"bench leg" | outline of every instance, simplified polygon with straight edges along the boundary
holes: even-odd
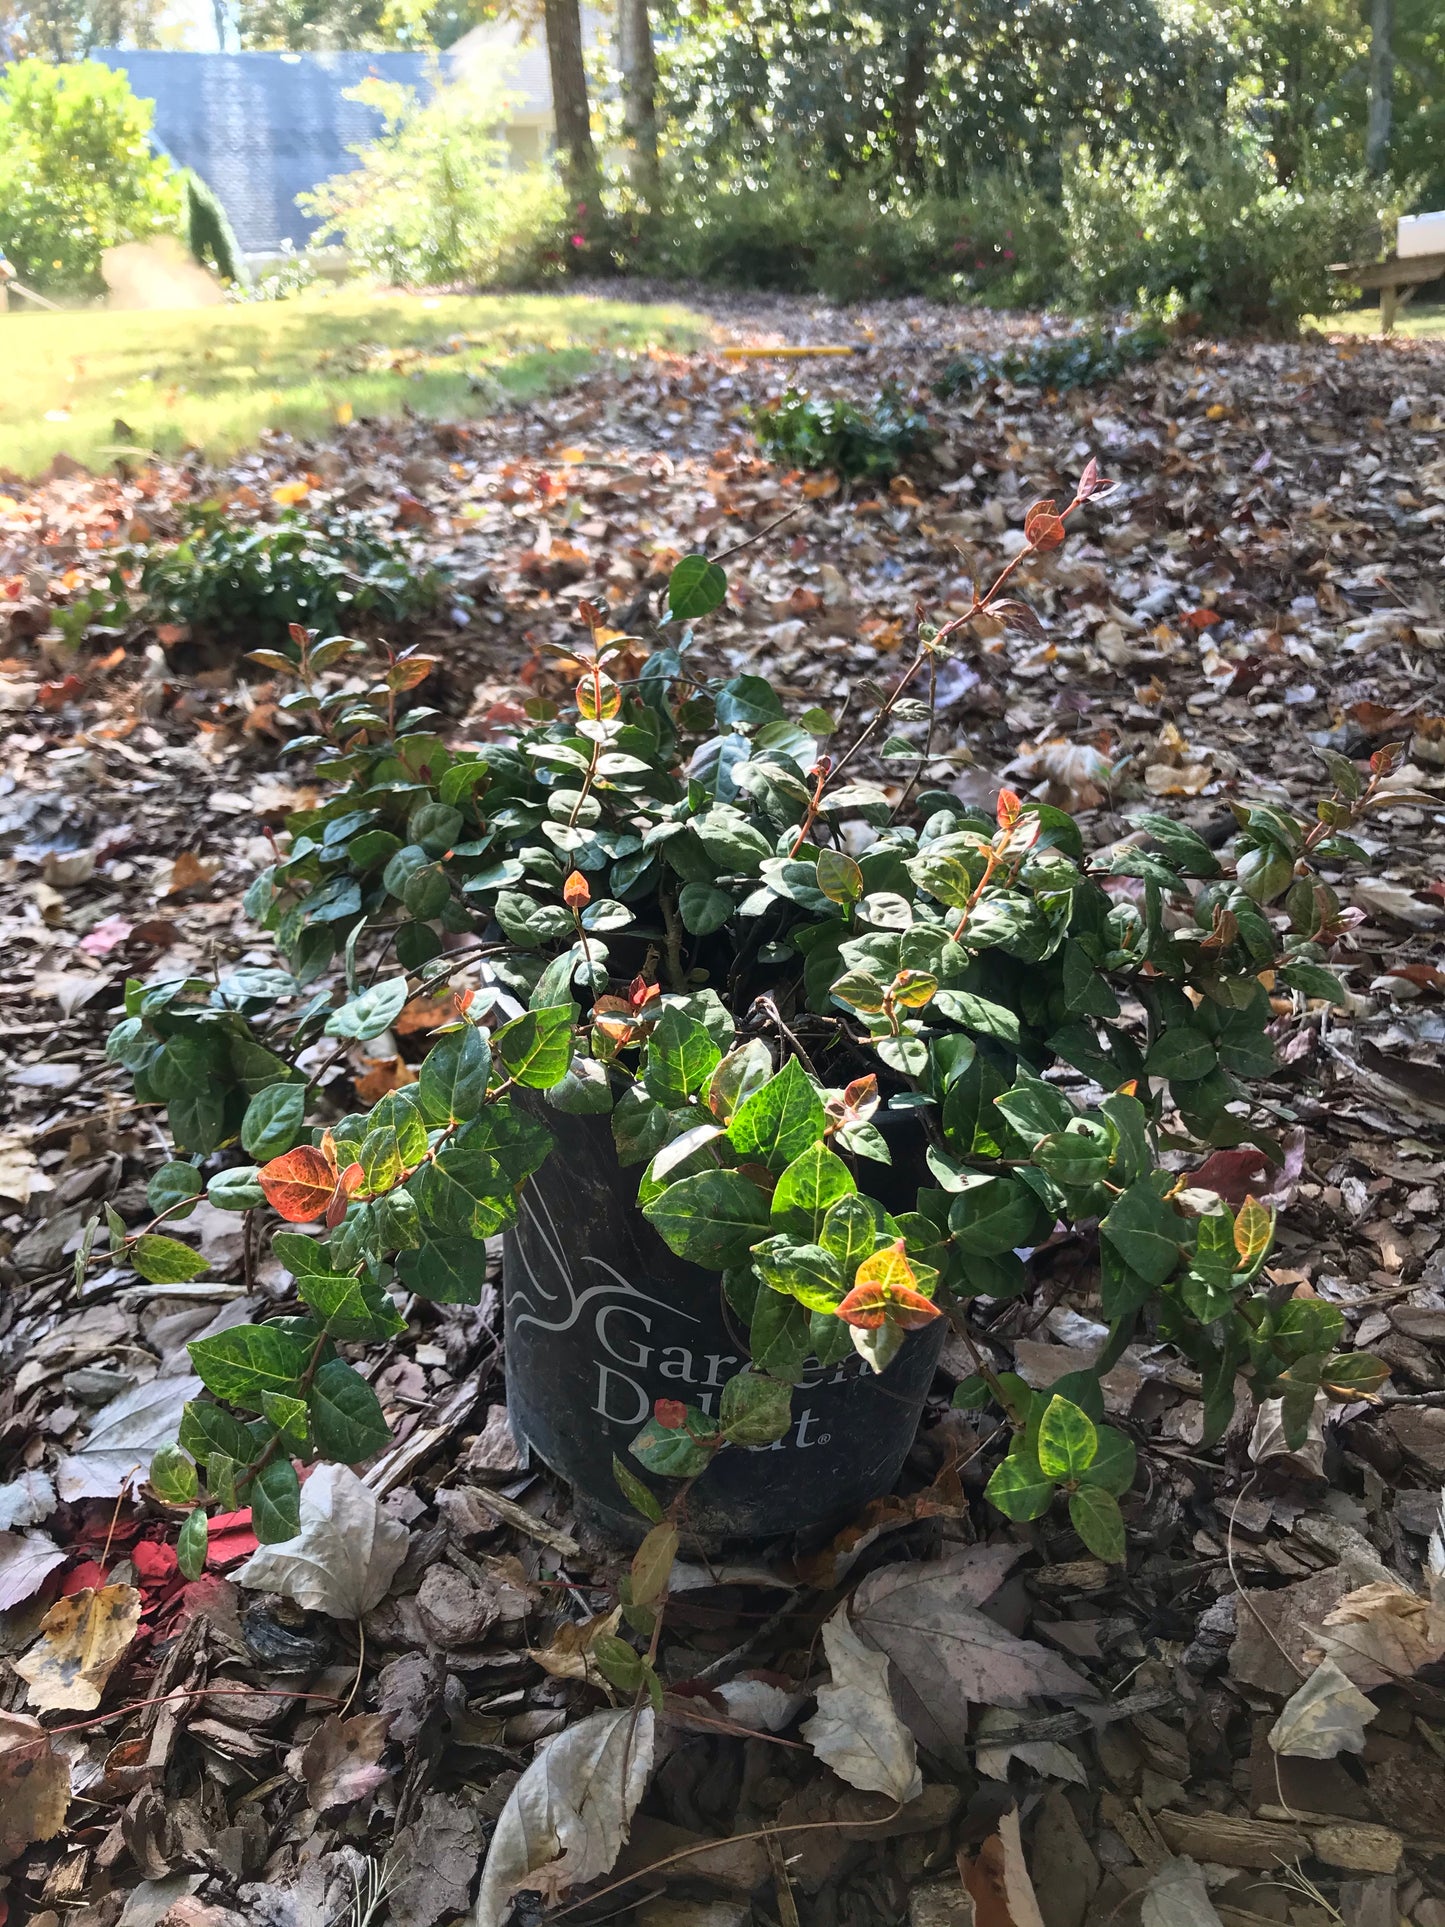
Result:
[[[1382,288],[1380,297],[1381,331],[1382,336],[1387,337],[1393,334],[1399,302],[1399,288],[1393,284]]]

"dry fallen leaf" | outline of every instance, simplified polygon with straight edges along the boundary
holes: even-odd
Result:
[[[18,1713],[0,1710],[0,1868],[10,1863],[29,1845],[54,1838],[64,1825],[70,1794],[69,1764],[52,1750],[51,1738],[38,1721]]]
[[[240,1584],[282,1594],[308,1610],[322,1611],[337,1619],[359,1619],[381,1602],[406,1554],[410,1536],[406,1528],[382,1513],[376,1496],[349,1467],[329,1463],[318,1466],[302,1487],[299,1506],[301,1532],[290,1540],[261,1546],[235,1575]]]
[[[68,1555],[45,1534],[37,1532],[19,1533],[0,1530],[0,1613],[33,1596],[49,1573],[65,1563]]]
[[[913,1736],[896,1715],[888,1688],[888,1657],[864,1645],[849,1624],[846,1604],[840,1605],[821,1630],[832,1679],[817,1691],[817,1712],[801,1729],[801,1734],[821,1760],[855,1788],[884,1793],[904,1805],[920,1796],[923,1789]]]
[[[646,1789],[653,1762],[655,1723],[650,1707],[637,1712],[630,1708],[594,1714],[550,1739],[514,1787],[499,1818],[487,1853],[472,1927],[502,1927],[512,1895],[521,1890],[539,1891],[551,1902],[569,1887],[597,1878],[611,1870],[627,1838],[632,1816]]]
[[[967,1892],[973,1900],[977,1927],[1045,1927],[1023,1854],[1018,1809],[1012,1809],[1000,1819],[998,1831],[985,1840],[974,1857],[960,1856],[960,1870]]]
[[[1090,1778],[1078,1756],[1057,1740],[1028,1741],[1009,1738],[1019,1727],[1019,1715],[1002,1708],[986,1707],[981,1713],[977,1727],[977,1763],[979,1772],[986,1777],[1007,1782],[1009,1761],[1016,1758],[1039,1775],[1087,1786]]]
[[[1359,1690],[1332,1659],[1323,1661],[1286,1704],[1268,1736],[1271,1747],[1278,1753],[1293,1757],[1333,1759],[1342,1751],[1361,1752],[1365,1744],[1364,1727],[1380,1710]]]
[[[1358,1688],[1366,1690],[1398,1681],[1409,1681],[1419,1669],[1438,1660],[1445,1649],[1440,1609],[1429,1600],[1396,1583],[1377,1581],[1351,1592],[1322,1620],[1320,1642],[1323,1651]]]
[[[171,875],[165,891],[166,896],[174,896],[209,883],[221,869],[221,860],[217,858],[202,859],[192,852],[182,850],[174,859]]]
[[[311,1806],[322,1816],[352,1806],[373,1794],[389,1777],[387,1769],[378,1763],[387,1742],[390,1719],[385,1712],[344,1717],[336,1713],[326,1715],[300,1754],[296,1764],[306,1784]]]
[[[1211,1900],[1199,1867],[1188,1856],[1168,1859],[1154,1871],[1147,1885],[1141,1909],[1142,1927],[1221,1927],[1220,1918]]]
[[[853,1624],[858,1633],[893,1660],[896,1704],[921,1746],[946,1758],[968,1744],[969,1702],[1020,1707],[1033,1695],[1087,1696],[1093,1688],[1055,1653],[1035,1642],[1018,1638],[978,1609],[997,1589],[1022,1550],[1015,1546],[977,1546],[932,1564],[887,1567],[868,1576],[853,1596]]]
[[[614,1635],[621,1621],[621,1606],[607,1614],[595,1616],[583,1622],[565,1621],[546,1648],[529,1648],[529,1656],[553,1677],[579,1679],[594,1685],[601,1683],[602,1677],[592,1656],[592,1649],[598,1637]]]
[[[86,1588],[55,1602],[41,1622],[39,1639],[14,1665],[15,1671],[28,1682],[27,1701],[41,1711],[68,1710],[91,1711],[99,1706],[106,1684],[134,1637],[141,1615],[141,1594],[129,1585],[109,1585],[98,1588]]]

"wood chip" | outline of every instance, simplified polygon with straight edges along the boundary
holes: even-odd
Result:
[[[1272,1870],[1310,1854],[1313,1844],[1305,1830],[1282,1824],[1210,1812],[1194,1814],[1165,1810],[1156,1815],[1157,1826],[1172,1850],[1196,1860],[1249,1869]]]

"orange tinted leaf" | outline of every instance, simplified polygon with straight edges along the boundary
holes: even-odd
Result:
[[[845,1111],[851,1120],[865,1121],[876,1111],[879,1101],[878,1081],[876,1074],[870,1073],[849,1083],[843,1093]]]
[[[916,1276],[907,1259],[904,1240],[900,1237],[893,1244],[883,1247],[864,1259],[858,1266],[854,1280],[855,1286],[880,1285],[890,1289],[901,1287],[911,1289],[916,1286]]]
[[[996,812],[999,826],[1005,830],[1012,829],[1019,819],[1022,809],[1022,803],[1018,794],[1004,787],[999,793]]]
[[[941,1315],[939,1307],[921,1293],[908,1287],[893,1287],[889,1294],[888,1321],[905,1329],[914,1329],[930,1322]]]
[[[566,877],[563,890],[564,902],[568,908],[577,911],[587,906],[591,900],[591,890],[586,878],[581,872],[575,870]]]
[[[854,1287],[836,1307],[836,1315],[850,1325],[865,1330],[876,1330],[881,1328],[887,1320],[888,1296],[887,1288],[880,1284],[864,1284]]]
[[[400,660],[391,666],[385,677],[386,688],[394,692],[405,692],[415,688],[428,676],[436,665],[436,659],[425,657],[412,657]]]
[[[257,1176],[267,1200],[281,1217],[292,1223],[306,1223],[321,1217],[327,1210],[337,1189],[338,1176],[334,1155],[328,1156],[324,1150],[313,1146],[299,1146],[262,1166]]]

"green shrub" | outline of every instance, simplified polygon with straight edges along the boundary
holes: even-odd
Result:
[[[867,410],[845,400],[818,398],[794,389],[752,411],[748,420],[760,445],[770,459],[796,468],[832,471],[844,479],[885,479],[897,474],[909,457],[925,452],[931,439],[925,420],[895,388],[886,388]]]
[[[204,1506],[250,1505],[258,1539],[279,1542],[298,1532],[298,1460],[363,1461],[390,1437],[378,1398],[335,1344],[386,1339],[405,1325],[395,1297],[476,1304],[484,1284],[479,1242],[516,1220],[522,1183],[552,1152],[545,1109],[609,1119],[620,1165],[641,1170],[637,1209],[676,1255],[717,1272],[751,1355],[712,1411],[663,1399],[629,1450],[653,1476],[692,1479],[722,1450],[781,1438],[810,1359],[886,1371],[911,1327],[1029,1289],[1024,1260],[1061,1223],[1098,1258],[1098,1304],[1111,1332],[1102,1356],[1039,1395],[982,1359],[954,1403],[1002,1408],[988,1499],[1013,1520],[1040,1518],[1059,1496],[1089,1550],[1122,1561],[1134,1447],[1104,1420],[1099,1378],[1135,1335],[1181,1352],[1201,1384],[1205,1439],[1216,1442],[1234,1418],[1237,1376],[1281,1405],[1286,1439],[1301,1442],[1320,1394],[1346,1401],[1377,1394],[1388,1367],[1363,1353],[1339,1354],[1340,1308],[1268,1278],[1276,1215],[1254,1196],[1232,1206],[1195,1162],[1209,1147],[1283,1150],[1249,1088],[1274,1068],[1275,997],[1345,1001],[1328,952],[1348,925],[1329,875],[1366,854],[1348,833],[1383,804],[1396,751],[1378,751],[1368,770],[1327,749],[1328,790],[1311,814],[1239,802],[1230,846],[1217,852],[1171,817],[1141,812],[1125,837],[1092,848],[1066,812],[1004,790],[988,814],[932,790],[904,808],[858,772],[860,748],[918,766],[918,746],[886,731],[933,723],[923,690],[971,617],[999,603],[1013,567],[949,623],[921,623],[917,653],[845,751],[819,754],[835,723],[818,709],[793,720],[763,677],[708,678],[674,646],[653,653],[641,678],[613,679],[627,641],[599,640],[566,707],[540,701],[514,742],[450,750],[397,703],[434,665],[405,655],[365,682],[349,639],[301,640],[296,698],[330,793],[288,819],[288,839],[244,899],[291,967],[130,985],[106,1055],[131,1071],[138,1103],[165,1107],[175,1155],[150,1180],[151,1223],[137,1235],[107,1206],[111,1254],[159,1286],[201,1276],[206,1256],[158,1228],[205,1196],[224,1211],[274,1210],[273,1252],[293,1276],[297,1310],[192,1344],[189,1356],[211,1397],[194,1401],[151,1473],[160,1499],[201,1506],[181,1534],[181,1568],[192,1576],[205,1550]],[[416,1079],[341,1117],[305,1066],[322,1038],[365,1044],[457,971],[443,933],[475,936],[489,976],[436,1032]],[[718,563],[693,554],[672,573],[670,613],[686,626],[721,604],[728,582]],[[1026,553],[1054,551],[1098,482],[1091,462],[1067,506],[1038,503],[1025,524]],[[927,1137],[926,1162],[884,1206],[885,1115]],[[654,1519],[662,1503],[625,1467],[622,1489]],[[764,992],[774,1025],[738,1026]],[[335,959],[345,980],[300,997]]]
[[[223,280],[245,286],[249,278],[238,242],[222,204],[204,181],[192,169],[185,172],[185,221],[186,243],[192,258],[202,265],[213,267]]]
[[[1104,383],[1118,378],[1130,368],[1156,359],[1168,345],[1168,336],[1157,323],[1147,322],[1134,329],[1076,331],[1061,338],[1041,339],[1020,348],[987,355],[966,355],[949,359],[934,382],[935,393],[945,399],[1003,380],[1011,384],[1065,390]]]
[[[334,176],[297,200],[305,212],[321,221],[316,241],[339,240],[363,268],[394,283],[417,286],[464,282],[475,285],[527,285],[562,273],[574,248],[566,194],[551,168],[510,169],[499,129],[506,105],[491,88],[462,82],[441,86],[428,102],[399,84],[369,78],[349,95],[381,110],[385,129],[374,143],[354,148],[361,164],[353,171]]]
[[[938,297],[1024,303],[1051,298],[1063,261],[1058,216],[1039,195],[1001,175],[981,177],[967,198],[900,197],[886,185],[837,187],[784,176],[765,186],[718,187],[680,196],[645,238],[639,264],[670,277],[798,292],[817,291],[839,301],[922,293]]]
[[[86,294],[102,290],[101,255],[108,247],[176,228],[182,200],[179,182],[166,161],[150,151],[151,105],[135,97],[125,76],[91,60],[63,66],[26,58],[0,73],[0,245],[25,283],[52,294]]]
[[[179,544],[153,547],[123,556],[112,585],[132,610],[151,622],[186,623],[197,640],[283,643],[293,623],[354,631],[358,626],[406,623],[434,610],[444,589],[443,578],[403,543],[379,532],[358,514],[338,513],[313,524],[290,512],[274,524],[243,525],[228,521],[217,511],[201,511],[191,532]]]
[[[1358,255],[1376,227],[1373,189],[1363,179],[1347,177],[1330,186],[1280,187],[1261,145],[1240,132],[1202,137],[1179,162],[1167,165],[1117,150],[1096,155],[1082,148],[1067,167],[1063,184],[1072,294],[1087,309],[1129,304],[1162,313],[1181,313],[1214,330],[1292,331],[1304,315],[1339,307],[1348,295],[1328,273],[1329,264]]]

